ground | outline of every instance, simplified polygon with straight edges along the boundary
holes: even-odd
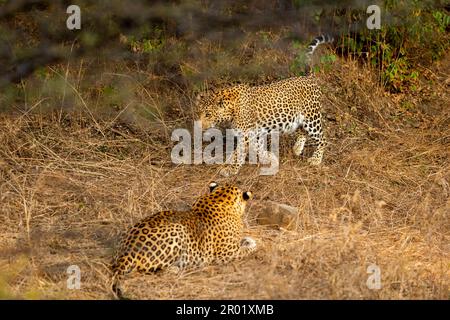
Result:
[[[143,217],[161,209],[187,209],[197,196],[206,192],[209,181],[230,181],[254,193],[246,214],[246,234],[255,238],[259,248],[251,257],[222,266],[211,266],[178,274],[163,273],[152,276],[135,275],[124,281],[122,288],[130,297],[140,299],[448,299],[450,284],[450,165],[450,117],[448,89],[449,56],[427,73],[434,85],[413,93],[392,95],[386,93],[371,82],[369,71],[360,71],[358,63],[341,62],[333,72],[319,75],[323,79],[326,133],[330,139],[322,166],[314,167],[295,157],[289,147],[289,138],[282,141],[280,171],[274,176],[259,176],[257,166],[245,165],[238,176],[227,179],[218,176],[218,166],[196,165],[175,165],[170,162],[171,138],[164,130],[142,134],[117,123],[94,121],[86,114],[51,113],[2,114],[0,120],[0,298],[110,299],[108,266],[121,231]],[[291,231],[256,224],[254,208],[259,201],[267,199],[297,207],[300,211],[298,227]],[[79,290],[67,288],[67,267],[77,264],[81,271],[81,286]],[[372,263],[380,267],[382,289],[369,289],[366,283],[370,274],[366,271]],[[175,127],[178,122],[169,122],[168,127]]]

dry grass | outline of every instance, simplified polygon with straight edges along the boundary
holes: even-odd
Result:
[[[427,75],[437,82],[435,86],[407,96],[388,96],[373,83],[371,72],[350,62],[337,65],[333,73],[322,75],[326,94],[325,103],[329,144],[323,166],[315,168],[294,157],[285,142],[282,148],[282,166],[277,176],[258,176],[258,168],[246,165],[239,176],[230,180],[255,193],[247,214],[248,233],[257,239],[259,250],[250,258],[223,266],[211,266],[177,275],[168,273],[152,276],[134,276],[123,283],[124,290],[132,297],[146,299],[402,299],[448,299],[450,284],[450,165],[450,116],[448,91],[449,57]],[[0,298],[110,299],[108,265],[119,233],[130,224],[151,213],[163,209],[186,209],[198,195],[206,192],[207,183],[212,180],[222,181],[215,166],[175,166],[170,161],[170,146],[166,132],[178,123],[163,122],[161,131],[133,132],[116,123],[96,121],[87,113],[83,115],[54,113],[44,115],[28,113],[18,116],[1,116],[0,125]],[[255,222],[255,204],[264,198],[299,207],[301,214],[296,232],[259,226]],[[82,270],[82,290],[66,289],[67,266],[77,264]],[[369,290],[366,285],[368,266],[374,263],[381,268],[382,290]]]

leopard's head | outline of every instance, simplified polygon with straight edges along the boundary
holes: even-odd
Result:
[[[207,209],[210,207],[214,210],[223,209],[219,211],[224,211],[231,214],[236,214],[242,217],[245,211],[246,205],[248,201],[252,198],[252,193],[249,191],[243,191],[235,185],[229,184],[220,185],[215,182],[211,182],[209,185],[210,194],[206,195],[199,198],[194,205],[194,208],[201,209]]]
[[[199,116],[198,120],[202,121],[202,127],[206,129],[213,127],[220,123],[228,122],[232,122],[234,115],[239,104],[239,100],[242,90],[246,86],[242,85],[232,87],[218,90],[212,90],[209,92],[204,92],[197,95],[196,104],[195,108]]]

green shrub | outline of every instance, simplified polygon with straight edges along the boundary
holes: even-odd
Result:
[[[361,26],[358,32],[346,33],[340,37],[337,45],[340,55],[351,57],[366,62],[379,71],[381,84],[390,91],[397,92],[414,89],[420,73],[420,66],[425,66],[442,57],[449,47],[449,38],[447,30],[450,24],[450,17],[444,9],[428,2],[385,0],[384,5],[384,11],[382,11],[382,26],[380,30],[370,30]]]

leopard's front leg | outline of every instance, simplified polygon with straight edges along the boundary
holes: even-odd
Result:
[[[240,140],[238,137],[238,142],[237,147],[227,158],[225,163],[219,172],[222,176],[227,177],[237,174],[242,166],[245,162],[246,157],[249,143],[248,139],[248,135],[244,133],[238,133],[241,135]],[[231,143],[228,140],[227,143]]]
[[[305,144],[307,140],[307,136],[306,135],[301,128],[299,130],[296,137],[296,141],[293,148],[294,153],[296,156],[300,156],[302,153],[304,149]]]
[[[233,260],[237,259],[241,259],[246,257],[256,251],[257,247],[256,241],[252,238],[247,236],[241,239],[240,244],[235,244],[228,250],[231,250],[216,257],[216,262],[223,263],[227,263]]]

